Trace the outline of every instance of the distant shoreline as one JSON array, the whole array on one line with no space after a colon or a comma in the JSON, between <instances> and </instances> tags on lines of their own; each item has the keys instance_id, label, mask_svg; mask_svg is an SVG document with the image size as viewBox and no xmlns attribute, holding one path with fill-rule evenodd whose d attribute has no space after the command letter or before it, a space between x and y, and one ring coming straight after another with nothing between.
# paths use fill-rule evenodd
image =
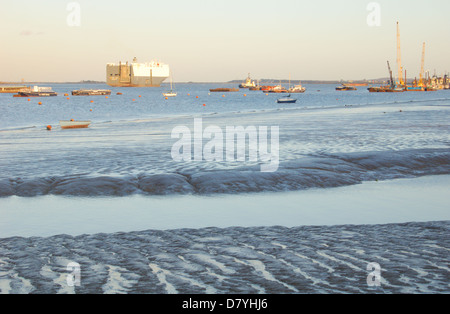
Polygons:
<instances>
[{"instance_id":1,"label":"distant shoreline","mask_svg":"<svg viewBox=\"0 0 450 314\"><path fill-rule=\"evenodd\" d=\"M299 81L303 84L344 84L348 83L361 84L382 84L386 83L387 79L377 79L375 80L369 80L363 81L357 80L353 81L333 80L291 80L291 85L298 81ZM88 84L106 84L106 81L90 81L68 82L53 82L35 81L33 82L0 82L0 85L17 85L48 84L71 84L75 85ZM191 81L185 82L174 82L177 84L239 84L243 82L240 80L232 80L234 81L222 82L195 82ZM259 80L259 84L262 85L287 84L289 83L289 80L283 79L284 80L267 79ZM168 82L163 82L163 84L168 84Z\"/></svg>"}]
</instances>

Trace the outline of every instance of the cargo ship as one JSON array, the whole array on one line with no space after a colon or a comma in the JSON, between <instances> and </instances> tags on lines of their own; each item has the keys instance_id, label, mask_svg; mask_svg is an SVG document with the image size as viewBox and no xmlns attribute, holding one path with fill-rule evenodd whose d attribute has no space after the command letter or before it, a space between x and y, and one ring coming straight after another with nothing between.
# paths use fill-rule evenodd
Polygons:
<instances>
[{"instance_id":1,"label":"cargo ship","mask_svg":"<svg viewBox=\"0 0 450 314\"><path fill-rule=\"evenodd\" d=\"M106 67L106 81L109 86L118 87L160 87L161 83L170 76L170 72L169 65L156 61L152 61L148 63L138 63L136 58L134 58L132 64L119 62L118 64L108 63Z\"/></svg>"}]
</instances>

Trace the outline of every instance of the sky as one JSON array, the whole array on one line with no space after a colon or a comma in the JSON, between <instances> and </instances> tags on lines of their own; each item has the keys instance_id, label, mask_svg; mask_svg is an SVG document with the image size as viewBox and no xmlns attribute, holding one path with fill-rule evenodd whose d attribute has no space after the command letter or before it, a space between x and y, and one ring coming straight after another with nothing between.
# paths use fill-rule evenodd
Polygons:
<instances>
[{"instance_id":1,"label":"sky","mask_svg":"<svg viewBox=\"0 0 450 314\"><path fill-rule=\"evenodd\" d=\"M450 18L450 0L383 0L377 1L355 0L317 0L313 1L293 0L167 0L163 1L143 0L81 0L75 1L53 0L0 0L0 81L39 81L56 82L90 80L106 81L106 62L132 61L135 56L141 62L157 60L170 65L175 82L221 82L246 79L248 72L253 79L286 79L291 75L292 80L347 80L374 79L388 76L386 60L396 70L396 22L400 22L402 63L409 77L419 76L423 42L426 42L425 70L441 75L450 70ZM375 3L380 10L375 10L371 3Z\"/></svg>"}]
</instances>

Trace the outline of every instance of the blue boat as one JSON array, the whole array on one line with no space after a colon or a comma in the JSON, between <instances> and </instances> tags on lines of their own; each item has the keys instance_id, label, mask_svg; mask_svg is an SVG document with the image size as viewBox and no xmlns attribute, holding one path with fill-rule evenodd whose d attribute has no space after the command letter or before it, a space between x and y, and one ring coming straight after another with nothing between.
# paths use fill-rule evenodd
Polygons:
<instances>
[{"instance_id":1,"label":"blue boat","mask_svg":"<svg viewBox=\"0 0 450 314\"><path fill-rule=\"evenodd\" d=\"M278 103L296 103L297 99L291 98L291 97L290 93L289 95L283 98L278 99L277 102Z\"/></svg>"}]
</instances>

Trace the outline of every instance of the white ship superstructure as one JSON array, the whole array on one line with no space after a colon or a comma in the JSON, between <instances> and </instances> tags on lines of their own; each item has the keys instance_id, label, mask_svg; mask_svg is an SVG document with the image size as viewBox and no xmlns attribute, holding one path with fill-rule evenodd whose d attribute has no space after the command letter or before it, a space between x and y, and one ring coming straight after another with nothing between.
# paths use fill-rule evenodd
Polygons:
<instances>
[{"instance_id":1,"label":"white ship superstructure","mask_svg":"<svg viewBox=\"0 0 450 314\"><path fill-rule=\"evenodd\" d=\"M106 81L108 85L116 87L159 87L163 81L170 76L170 69L168 65L158 61L153 61L146 63L138 63L136 57L131 64L119 62L120 64L108 63L106 69L107 77Z\"/></svg>"}]
</instances>

